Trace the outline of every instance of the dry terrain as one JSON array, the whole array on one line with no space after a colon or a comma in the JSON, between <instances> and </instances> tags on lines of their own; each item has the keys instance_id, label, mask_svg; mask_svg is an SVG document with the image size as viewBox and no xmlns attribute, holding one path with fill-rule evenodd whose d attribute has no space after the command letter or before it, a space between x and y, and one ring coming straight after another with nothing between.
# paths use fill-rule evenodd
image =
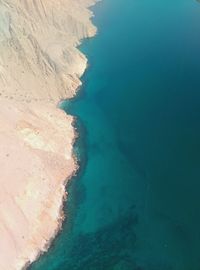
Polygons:
<instances>
[{"instance_id":1,"label":"dry terrain","mask_svg":"<svg viewBox=\"0 0 200 270\"><path fill-rule=\"evenodd\" d=\"M0 167L1 175L0 182L1 186L0 195L0 270L15 270L27 268L29 264L35 260L39 254L47 249L51 239L55 236L61 225L63 200L66 196L65 187L66 182L76 170L76 163L73 157L72 149L75 136L75 132L72 124L73 118L57 108L58 102L63 99L72 97L81 83L80 78L86 67L87 61L85 57L77 48L83 38L91 37L97 32L90 20L92 13L87 8L93 4L94 0L0 0Z\"/></svg>"}]
</instances>

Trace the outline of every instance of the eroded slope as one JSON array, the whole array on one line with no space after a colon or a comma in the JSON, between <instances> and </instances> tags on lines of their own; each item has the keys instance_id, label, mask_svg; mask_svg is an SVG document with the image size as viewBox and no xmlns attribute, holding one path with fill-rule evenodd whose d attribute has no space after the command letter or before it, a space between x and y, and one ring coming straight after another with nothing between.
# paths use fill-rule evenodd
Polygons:
<instances>
[{"instance_id":1,"label":"eroded slope","mask_svg":"<svg viewBox=\"0 0 200 270\"><path fill-rule=\"evenodd\" d=\"M42 252L47 248L50 240L56 233L60 227L62 216L62 203L65 196L65 183L77 168L72 153L72 147L75 135L72 124L73 118L55 107L61 99L72 97L80 83L80 77L85 69L87 61L84 55L76 48L82 38L93 36L97 29L90 23L91 12L87 9L94 1L88 0L0 0L0 169L1 173L0 184L0 270L13 270L24 269Z\"/></svg>"}]
</instances>

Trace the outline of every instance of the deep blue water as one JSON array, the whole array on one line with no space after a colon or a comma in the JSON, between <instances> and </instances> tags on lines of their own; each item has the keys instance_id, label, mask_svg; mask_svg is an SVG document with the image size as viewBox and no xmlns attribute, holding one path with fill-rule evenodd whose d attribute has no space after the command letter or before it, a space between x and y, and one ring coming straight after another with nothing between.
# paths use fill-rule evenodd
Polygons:
<instances>
[{"instance_id":1,"label":"deep blue water","mask_svg":"<svg viewBox=\"0 0 200 270\"><path fill-rule=\"evenodd\" d=\"M67 220L62 231L53 243L51 249L32 266L31 270L200 270L200 2L193 0L104 0L94 8L95 14L94 23L98 26L99 34L94 38L84 42L80 49L88 56L90 66L83 77L83 86L78 96L72 101L63 103L64 110L78 117L77 124L80 135L76 145L76 151L80 159L81 168L78 175L69 186L69 199L66 206Z\"/></svg>"}]
</instances>

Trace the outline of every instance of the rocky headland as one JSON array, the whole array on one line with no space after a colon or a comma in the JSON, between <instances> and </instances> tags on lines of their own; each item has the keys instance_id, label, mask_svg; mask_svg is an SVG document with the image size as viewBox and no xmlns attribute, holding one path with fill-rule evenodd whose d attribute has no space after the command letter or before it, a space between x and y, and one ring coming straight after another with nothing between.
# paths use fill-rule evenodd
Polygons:
<instances>
[{"instance_id":1,"label":"rocky headland","mask_svg":"<svg viewBox=\"0 0 200 270\"><path fill-rule=\"evenodd\" d=\"M73 117L66 114L58 108L58 101L73 97L81 83L80 78L87 66L87 59L77 48L82 39L94 36L96 31L90 20L93 13L88 9L95 1L93 0L0 0L0 169L1 173L0 184L0 270L13 270L26 269L42 252L46 251L50 243L60 228L63 218L63 201L66 196L65 185L77 169L76 161L73 155L73 143L75 139L75 131L73 127Z\"/></svg>"}]
</instances>

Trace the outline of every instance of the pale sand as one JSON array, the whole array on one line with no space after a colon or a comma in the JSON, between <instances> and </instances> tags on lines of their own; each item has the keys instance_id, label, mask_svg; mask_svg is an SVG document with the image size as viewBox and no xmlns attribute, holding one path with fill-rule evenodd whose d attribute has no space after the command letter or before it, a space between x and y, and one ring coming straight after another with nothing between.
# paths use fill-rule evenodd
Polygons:
<instances>
[{"instance_id":1,"label":"pale sand","mask_svg":"<svg viewBox=\"0 0 200 270\"><path fill-rule=\"evenodd\" d=\"M61 225L63 217L62 211L63 201L66 195L65 188L66 181L72 176L77 167L73 155L72 147L75 137L75 132L72 124L73 117L67 115L56 106L60 100L72 97L81 83L79 79L86 67L87 59L76 47L80 44L81 39L92 36L97 32L90 20L92 13L88 9L94 2L94 0L0 0L0 147L0 234L0 270L12 270L25 269L43 252L47 249L51 239L55 236Z\"/></svg>"}]
</instances>

